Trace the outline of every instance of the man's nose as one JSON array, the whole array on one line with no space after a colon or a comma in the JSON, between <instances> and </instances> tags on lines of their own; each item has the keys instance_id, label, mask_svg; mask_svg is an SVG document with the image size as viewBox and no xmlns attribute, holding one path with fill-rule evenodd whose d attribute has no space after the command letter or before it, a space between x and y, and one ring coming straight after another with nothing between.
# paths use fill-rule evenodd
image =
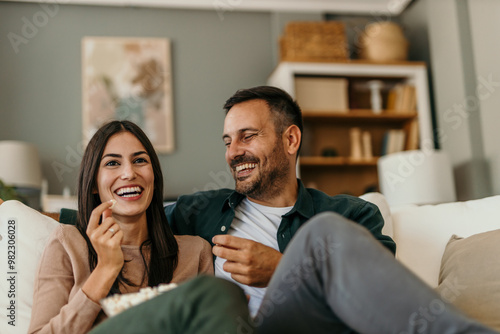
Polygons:
<instances>
[{"instance_id":1,"label":"man's nose","mask_svg":"<svg viewBox=\"0 0 500 334\"><path fill-rule=\"evenodd\" d=\"M238 141L233 141L228 147L227 151L227 155L230 160L234 160L236 158L245 154L245 151L243 145Z\"/></svg>"}]
</instances>

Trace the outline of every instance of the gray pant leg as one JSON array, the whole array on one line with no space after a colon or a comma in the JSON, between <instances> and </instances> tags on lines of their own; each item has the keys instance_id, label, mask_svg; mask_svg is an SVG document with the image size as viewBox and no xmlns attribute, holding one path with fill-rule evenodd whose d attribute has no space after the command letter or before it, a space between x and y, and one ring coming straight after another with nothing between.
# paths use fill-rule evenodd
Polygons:
<instances>
[{"instance_id":1,"label":"gray pant leg","mask_svg":"<svg viewBox=\"0 0 500 334\"><path fill-rule=\"evenodd\" d=\"M393 255L387 250L364 228L334 213L324 213L315 217L301 228L289 245L271 281L255 321L260 333L350 333L354 332L367 333L395 333L399 334L414 333L434 333L438 334L465 333L496 333L472 321L441 300L439 295L394 259Z\"/></svg>"}]
</instances>

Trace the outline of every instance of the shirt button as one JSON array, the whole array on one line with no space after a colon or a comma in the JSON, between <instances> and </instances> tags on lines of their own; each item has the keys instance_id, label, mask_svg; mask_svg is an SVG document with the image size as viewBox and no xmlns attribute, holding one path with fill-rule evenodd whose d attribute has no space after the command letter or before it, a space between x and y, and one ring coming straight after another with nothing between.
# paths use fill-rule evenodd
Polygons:
<instances>
[{"instance_id":1,"label":"shirt button","mask_svg":"<svg viewBox=\"0 0 500 334\"><path fill-rule=\"evenodd\" d=\"M221 230L223 233L226 229L226 227L224 226L223 227L222 225Z\"/></svg>"},{"instance_id":2,"label":"shirt button","mask_svg":"<svg viewBox=\"0 0 500 334\"><path fill-rule=\"evenodd\" d=\"M283 238L285 238L284 232L281 236Z\"/></svg>"}]
</instances>

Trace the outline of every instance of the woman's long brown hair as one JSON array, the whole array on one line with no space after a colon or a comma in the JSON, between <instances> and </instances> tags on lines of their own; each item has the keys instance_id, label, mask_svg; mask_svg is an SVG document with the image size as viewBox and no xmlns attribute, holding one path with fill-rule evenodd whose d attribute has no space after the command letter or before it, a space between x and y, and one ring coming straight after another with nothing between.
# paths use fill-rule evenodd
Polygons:
<instances>
[{"instance_id":1,"label":"woman's long brown hair","mask_svg":"<svg viewBox=\"0 0 500 334\"><path fill-rule=\"evenodd\" d=\"M88 237L86 231L92 211L101 203L97 190L97 176L102 156L107 142L113 135L123 132L128 132L134 135L144 147L150 158L154 176L154 188L152 200L146 211L149 239L142 244L140 249L146 268L146 273L149 286L153 286L171 281L178 261L178 244L168 224L163 207L163 177L158 157L151 143L143 131L136 125L129 121L113 121L104 125L94 134L85 151L81 163L78 182L78 217L76 226L87 242L89 254L89 264L91 272L95 269L97 262L97 254ZM123 276L123 268L110 290L110 294L119 293L119 284L131 284L129 280ZM144 246L150 246L150 254L148 262L143 251Z\"/></svg>"}]
</instances>

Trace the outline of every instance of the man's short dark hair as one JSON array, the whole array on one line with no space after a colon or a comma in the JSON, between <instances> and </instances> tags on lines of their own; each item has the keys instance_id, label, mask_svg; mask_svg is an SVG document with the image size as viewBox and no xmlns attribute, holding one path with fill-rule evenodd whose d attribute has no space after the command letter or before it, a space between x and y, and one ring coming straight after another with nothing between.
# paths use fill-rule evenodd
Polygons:
<instances>
[{"instance_id":1,"label":"man's short dark hair","mask_svg":"<svg viewBox=\"0 0 500 334\"><path fill-rule=\"evenodd\" d=\"M265 101L271 111L277 134L281 135L290 125L297 125L302 135L303 131L302 113L299 106L288 93L283 90L276 87L268 86L258 86L252 88L239 90L225 102L224 107L223 107L227 114L234 105L251 100L261 100ZM302 137L297 154L299 153L302 142Z\"/></svg>"}]
</instances>

